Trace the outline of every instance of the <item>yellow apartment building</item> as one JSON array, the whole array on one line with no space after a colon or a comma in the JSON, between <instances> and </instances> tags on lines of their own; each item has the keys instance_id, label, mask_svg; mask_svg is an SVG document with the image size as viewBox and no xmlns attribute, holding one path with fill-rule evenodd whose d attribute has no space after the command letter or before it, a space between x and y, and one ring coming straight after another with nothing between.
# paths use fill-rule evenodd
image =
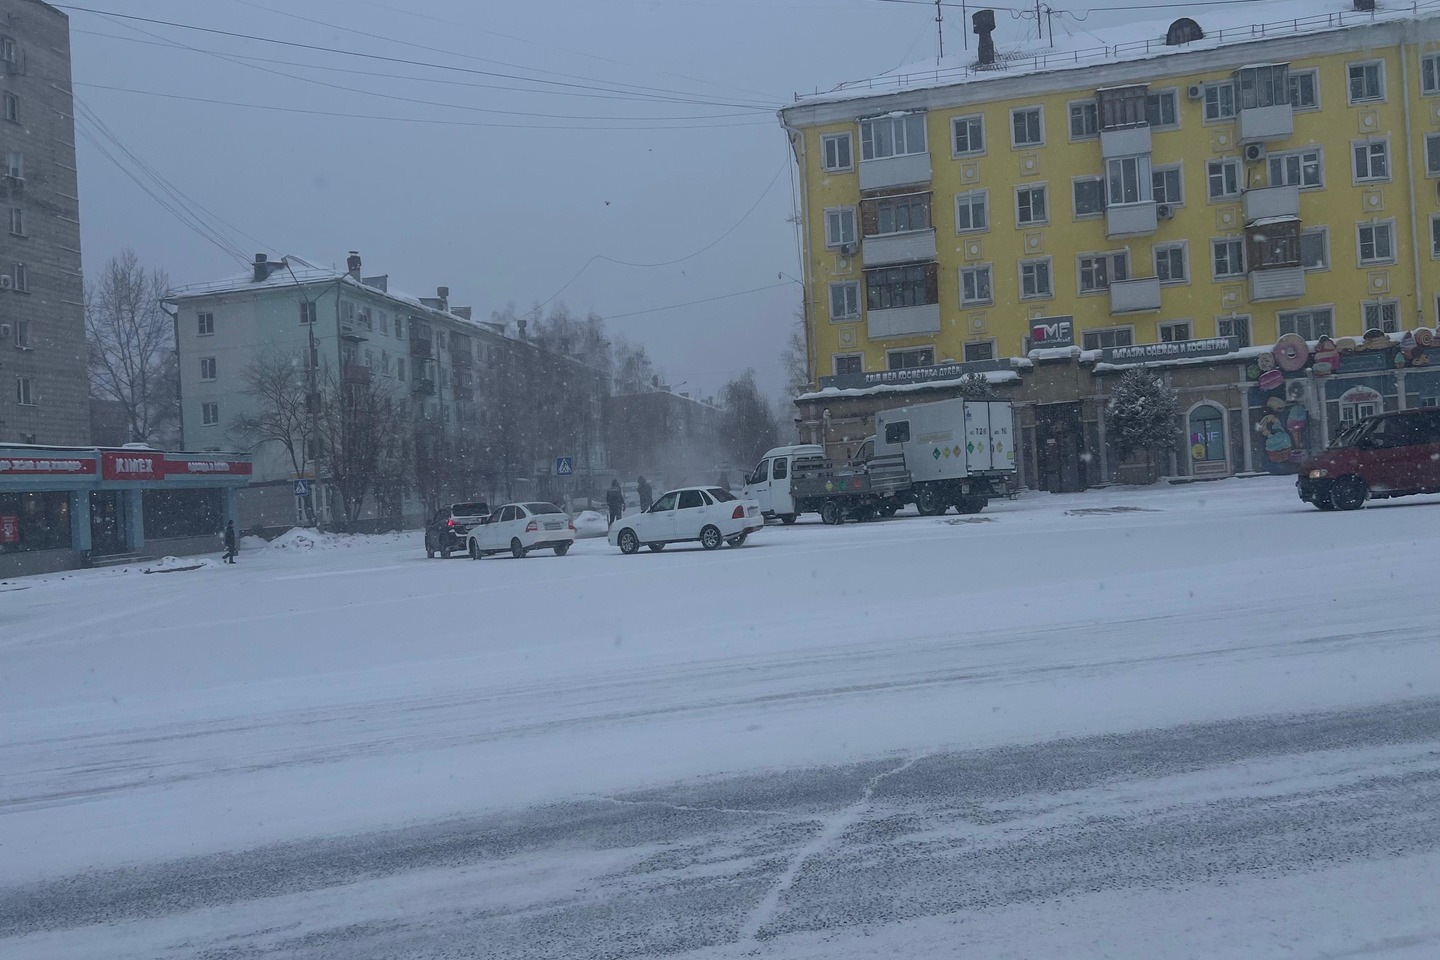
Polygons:
<instances>
[{"instance_id":1,"label":"yellow apartment building","mask_svg":"<svg viewBox=\"0 0 1440 960\"><path fill-rule=\"evenodd\" d=\"M801 192L808 363L814 389L799 400L804 422L827 427L849 415L860 429L872 410L951 385L959 372L981 370L1023 405L1081 404L1063 416L1078 460L1092 446L1103 461L1103 375L1138 358L1183 372L1181 387L1198 395L1214 387L1222 458L1205 461L1202 474L1256 469L1249 409L1257 356L1287 333L1315 347L1324 336L1350 349L1391 337L1435 326L1440 312L1440 6L1375 7L1373 0L1285 2L1204 9L1196 18L1126 26L1094 35L996 48L991 11L973 15L977 43L963 58L805 96L779 112L797 162ZM1356 414L1320 389L1307 366L1316 442ZM1429 389L1413 370L1411 389L1390 384L1391 407L1427 401ZM1347 374L1380 374L1378 356L1348 365ZM1040 449L1049 431L1038 409L1030 417ZM1046 473L1038 447L1029 454L1032 477ZM1059 361L1072 371L1041 371Z\"/></svg>"}]
</instances>

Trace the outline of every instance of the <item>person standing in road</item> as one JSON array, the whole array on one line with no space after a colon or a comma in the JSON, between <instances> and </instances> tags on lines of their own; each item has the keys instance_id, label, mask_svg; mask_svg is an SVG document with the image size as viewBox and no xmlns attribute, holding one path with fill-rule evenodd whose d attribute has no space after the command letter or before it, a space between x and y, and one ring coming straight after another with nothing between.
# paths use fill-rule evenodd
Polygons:
<instances>
[{"instance_id":1,"label":"person standing in road","mask_svg":"<svg viewBox=\"0 0 1440 960\"><path fill-rule=\"evenodd\" d=\"M234 564L237 553L237 541L233 521L227 521L223 534L223 538L225 549L223 557L224 562Z\"/></svg>"},{"instance_id":2,"label":"person standing in road","mask_svg":"<svg viewBox=\"0 0 1440 960\"><path fill-rule=\"evenodd\" d=\"M728 492L732 490L730 477L727 471L721 471L718 482L718 486Z\"/></svg>"},{"instance_id":3,"label":"person standing in road","mask_svg":"<svg viewBox=\"0 0 1440 960\"><path fill-rule=\"evenodd\" d=\"M641 474L637 481L637 492L639 500L639 505L642 512L649 510L653 502L652 487Z\"/></svg>"},{"instance_id":4,"label":"person standing in road","mask_svg":"<svg viewBox=\"0 0 1440 960\"><path fill-rule=\"evenodd\" d=\"M617 477L606 492L606 500L609 512L609 523L612 524L621 518L624 506L624 496Z\"/></svg>"}]
</instances>

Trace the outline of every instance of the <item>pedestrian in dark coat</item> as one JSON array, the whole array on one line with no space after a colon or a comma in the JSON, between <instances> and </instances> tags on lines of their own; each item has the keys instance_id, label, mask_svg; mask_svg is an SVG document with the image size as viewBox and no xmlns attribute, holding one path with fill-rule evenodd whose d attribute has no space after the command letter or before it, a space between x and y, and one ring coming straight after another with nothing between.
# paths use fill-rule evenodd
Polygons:
<instances>
[{"instance_id":1,"label":"pedestrian in dark coat","mask_svg":"<svg viewBox=\"0 0 1440 960\"><path fill-rule=\"evenodd\" d=\"M642 474L637 481L637 492L639 500L639 506L642 511L648 511L653 503L653 497L651 485L645 479Z\"/></svg>"},{"instance_id":2,"label":"pedestrian in dark coat","mask_svg":"<svg viewBox=\"0 0 1440 960\"><path fill-rule=\"evenodd\" d=\"M223 534L223 538L225 549L223 557L224 562L234 564L237 553L237 541L233 521L227 521Z\"/></svg>"},{"instance_id":3,"label":"pedestrian in dark coat","mask_svg":"<svg viewBox=\"0 0 1440 960\"><path fill-rule=\"evenodd\" d=\"M606 500L609 511L609 522L612 524L621 518L624 506L624 496L618 480L614 479L606 494Z\"/></svg>"}]
</instances>

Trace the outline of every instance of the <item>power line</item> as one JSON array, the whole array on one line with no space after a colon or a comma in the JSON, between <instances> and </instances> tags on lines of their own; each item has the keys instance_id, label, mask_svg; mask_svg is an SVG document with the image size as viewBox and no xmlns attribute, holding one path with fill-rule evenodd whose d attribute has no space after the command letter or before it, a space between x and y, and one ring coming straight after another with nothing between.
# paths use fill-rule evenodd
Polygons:
<instances>
[{"instance_id":1,"label":"power line","mask_svg":"<svg viewBox=\"0 0 1440 960\"><path fill-rule=\"evenodd\" d=\"M668 310L697 305L723 300L789 286L789 281L785 281L760 287L674 304L642 310L616 314L599 314L606 320L611 320L661 312Z\"/></svg>"}]
</instances>

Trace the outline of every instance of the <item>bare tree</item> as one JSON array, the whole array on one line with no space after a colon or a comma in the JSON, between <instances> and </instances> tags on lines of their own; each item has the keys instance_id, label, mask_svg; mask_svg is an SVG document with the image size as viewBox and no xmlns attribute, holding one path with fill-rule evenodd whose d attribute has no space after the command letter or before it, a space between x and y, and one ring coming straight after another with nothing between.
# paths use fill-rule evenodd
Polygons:
<instances>
[{"instance_id":1,"label":"bare tree","mask_svg":"<svg viewBox=\"0 0 1440 960\"><path fill-rule=\"evenodd\" d=\"M309 374L302 357L273 352L256 357L240 374L251 403L251 412L234 419L229 432L249 450L268 444L277 445L287 457L297 478L305 475L310 465L309 458L312 447L314 424L309 399Z\"/></svg>"},{"instance_id":2,"label":"bare tree","mask_svg":"<svg viewBox=\"0 0 1440 960\"><path fill-rule=\"evenodd\" d=\"M721 389L720 404L722 410L719 429L721 441L727 453L738 463L749 464L758 461L766 450L776 445L778 438L778 427L775 414L757 386L753 370L747 370L744 374L730 381Z\"/></svg>"},{"instance_id":3,"label":"bare tree","mask_svg":"<svg viewBox=\"0 0 1440 960\"><path fill-rule=\"evenodd\" d=\"M793 321L782 355L782 359L786 380L787 402L808 391L812 385L808 359L807 334L805 327L805 317L803 309L797 309L794 314Z\"/></svg>"},{"instance_id":4,"label":"bare tree","mask_svg":"<svg viewBox=\"0 0 1440 960\"><path fill-rule=\"evenodd\" d=\"M369 495L403 480L405 452L410 438L386 384L379 378L370 377L368 368L348 368L338 380L332 375L327 376L319 398L318 432L328 475L326 479L339 495L347 523L353 526L360 518Z\"/></svg>"},{"instance_id":5,"label":"bare tree","mask_svg":"<svg viewBox=\"0 0 1440 960\"><path fill-rule=\"evenodd\" d=\"M169 446L178 433L178 371L172 318L161 308L161 301L170 288L167 275L159 269L145 270L134 252L128 249L106 262L97 280L85 286L85 314L90 392L97 399L117 402L123 410L131 440Z\"/></svg>"}]
</instances>

